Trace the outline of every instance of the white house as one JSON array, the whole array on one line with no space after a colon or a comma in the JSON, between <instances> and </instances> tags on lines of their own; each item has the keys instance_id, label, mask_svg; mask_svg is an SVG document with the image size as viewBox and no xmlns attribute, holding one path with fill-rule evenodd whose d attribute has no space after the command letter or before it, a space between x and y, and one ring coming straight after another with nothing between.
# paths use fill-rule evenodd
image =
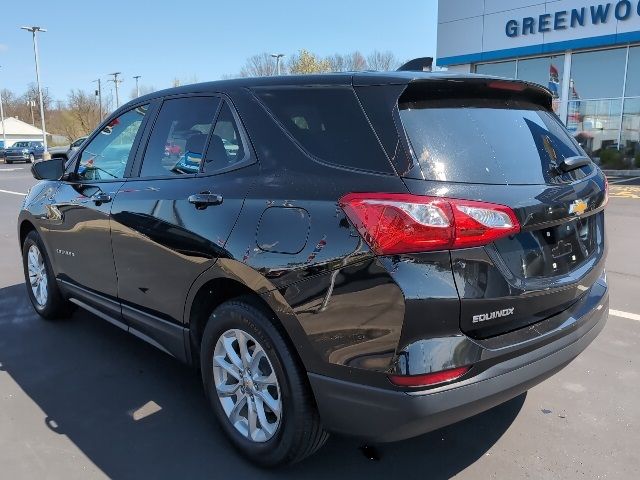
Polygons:
<instances>
[{"instance_id":1,"label":"white house","mask_svg":"<svg viewBox=\"0 0 640 480\"><path fill-rule=\"evenodd\" d=\"M7 148L17 141L42 141L43 137L42 130L18 119L13 117L4 118L4 124L0 123L0 142L6 137ZM5 137L3 137L3 133L5 133Z\"/></svg>"}]
</instances>

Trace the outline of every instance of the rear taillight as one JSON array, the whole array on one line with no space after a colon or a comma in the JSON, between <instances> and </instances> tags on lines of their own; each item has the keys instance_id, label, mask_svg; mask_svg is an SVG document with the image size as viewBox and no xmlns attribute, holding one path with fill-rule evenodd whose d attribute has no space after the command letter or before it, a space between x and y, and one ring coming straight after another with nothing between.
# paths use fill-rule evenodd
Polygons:
<instances>
[{"instance_id":1,"label":"rear taillight","mask_svg":"<svg viewBox=\"0 0 640 480\"><path fill-rule=\"evenodd\" d=\"M470 370L469 366L425 374L419 375L389 375L388 378L394 385L404 387L418 387L431 386L455 380L461 377Z\"/></svg>"},{"instance_id":2,"label":"rear taillight","mask_svg":"<svg viewBox=\"0 0 640 480\"><path fill-rule=\"evenodd\" d=\"M520 225L513 211L508 207L484 202L404 194L350 193L341 198L340 205L359 232L375 253L382 255L421 252L462 248L486 245L500 238L520 232Z\"/></svg>"}]
</instances>

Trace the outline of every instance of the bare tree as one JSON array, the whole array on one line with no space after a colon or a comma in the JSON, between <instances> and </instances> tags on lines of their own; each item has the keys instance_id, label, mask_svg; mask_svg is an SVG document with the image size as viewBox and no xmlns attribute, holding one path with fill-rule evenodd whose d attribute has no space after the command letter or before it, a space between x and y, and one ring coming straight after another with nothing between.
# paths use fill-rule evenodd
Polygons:
<instances>
[{"instance_id":1,"label":"bare tree","mask_svg":"<svg viewBox=\"0 0 640 480\"><path fill-rule=\"evenodd\" d=\"M341 54L336 53L336 54L329 56L325 59L328 63L331 71L336 72L340 72L347 71L345 57Z\"/></svg>"},{"instance_id":2,"label":"bare tree","mask_svg":"<svg viewBox=\"0 0 640 480\"><path fill-rule=\"evenodd\" d=\"M367 58L367 62L370 69L378 71L388 71L395 70L399 67L401 63L393 53L389 51L383 52L377 51L373 51Z\"/></svg>"},{"instance_id":3,"label":"bare tree","mask_svg":"<svg viewBox=\"0 0 640 480\"><path fill-rule=\"evenodd\" d=\"M351 53L344 56L345 62L345 71L363 71L368 69L367 61L363 55L359 51L355 51Z\"/></svg>"},{"instance_id":4,"label":"bare tree","mask_svg":"<svg viewBox=\"0 0 640 480\"><path fill-rule=\"evenodd\" d=\"M241 68L239 76L242 77L252 77L271 76L277 74L276 61L269 53L263 52L247 59L244 66ZM281 73L285 73L281 67Z\"/></svg>"}]
</instances>

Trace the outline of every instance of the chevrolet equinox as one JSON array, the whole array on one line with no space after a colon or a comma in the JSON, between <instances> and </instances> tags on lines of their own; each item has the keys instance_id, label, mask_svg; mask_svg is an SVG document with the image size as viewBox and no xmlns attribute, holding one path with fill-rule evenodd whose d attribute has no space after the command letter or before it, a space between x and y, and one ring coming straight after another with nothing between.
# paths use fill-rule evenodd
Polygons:
<instances>
[{"instance_id":1,"label":"chevrolet equinox","mask_svg":"<svg viewBox=\"0 0 640 480\"><path fill-rule=\"evenodd\" d=\"M608 316L604 227L607 184L603 175L553 113L551 92L536 84L471 75L394 72L238 79L174 88L141 97L118 109L95 130L69 160L55 159L31 167L38 182L25 198L18 225L28 295L36 311L47 320L66 316L76 304L200 370L207 401L231 444L262 467L295 463L321 448L330 432L355 436L369 442L389 442L413 437L476 414L519 395L566 366L600 333Z\"/></svg>"}]
</instances>

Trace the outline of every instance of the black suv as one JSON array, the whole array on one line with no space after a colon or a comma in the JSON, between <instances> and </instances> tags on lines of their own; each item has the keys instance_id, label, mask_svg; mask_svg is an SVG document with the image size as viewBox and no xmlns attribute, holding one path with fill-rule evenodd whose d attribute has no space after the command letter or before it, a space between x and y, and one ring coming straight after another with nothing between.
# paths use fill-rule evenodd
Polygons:
<instances>
[{"instance_id":1,"label":"black suv","mask_svg":"<svg viewBox=\"0 0 640 480\"><path fill-rule=\"evenodd\" d=\"M205 391L221 427L239 450L260 465L271 466L298 461L321 447L330 432L357 436L374 443L409 438L468 417L516 396L563 368L599 334L609 313L605 274L604 208L607 201L606 179L553 114L551 93L539 85L479 76L396 72L237 79L176 88L142 97L120 108L98 128L68 162L55 159L32 167L38 182L26 198L18 223L28 294L37 312L46 319L64 316L75 303L179 359L200 368Z\"/></svg>"}]
</instances>

